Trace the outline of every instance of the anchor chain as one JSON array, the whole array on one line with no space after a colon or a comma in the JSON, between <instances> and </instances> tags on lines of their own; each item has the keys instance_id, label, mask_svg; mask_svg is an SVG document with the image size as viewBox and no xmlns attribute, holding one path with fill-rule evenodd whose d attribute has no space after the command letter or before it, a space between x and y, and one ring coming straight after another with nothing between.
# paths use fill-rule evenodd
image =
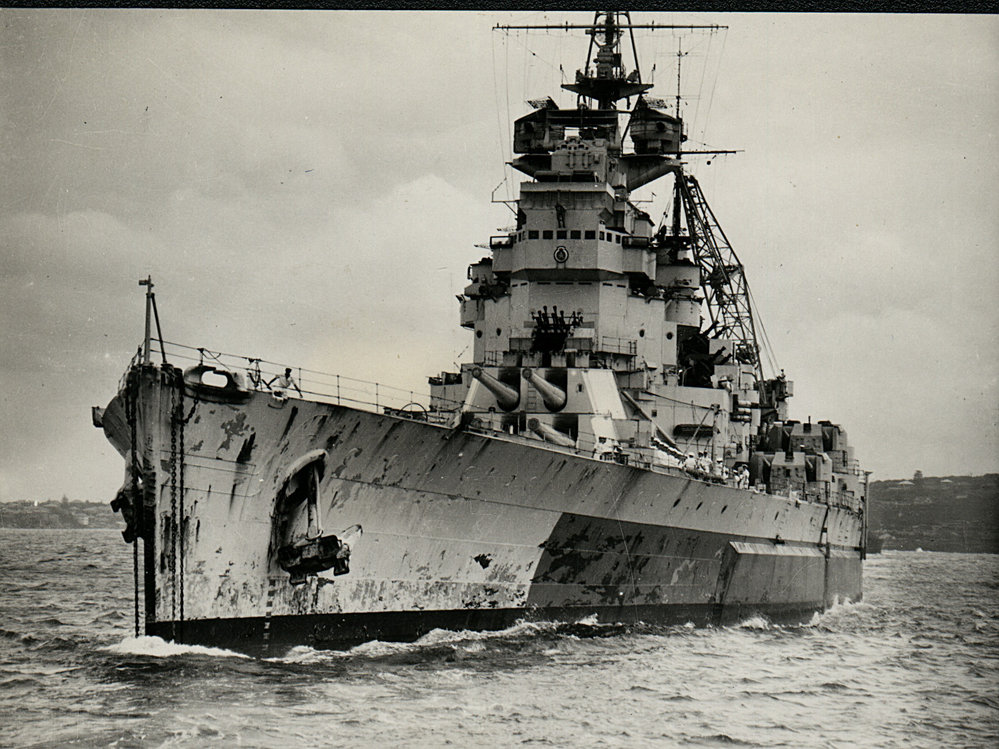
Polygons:
<instances>
[{"instance_id":1,"label":"anchor chain","mask_svg":"<svg viewBox=\"0 0 999 749\"><path fill-rule=\"evenodd\" d=\"M170 487L171 506L169 527L170 535L169 571L171 584L171 639L176 640L177 605L178 601L177 590L177 509L178 505L177 464L177 427L182 418L181 406L178 402L176 389L172 389L173 401L171 412Z\"/></svg>"},{"instance_id":2,"label":"anchor chain","mask_svg":"<svg viewBox=\"0 0 999 749\"><path fill-rule=\"evenodd\" d=\"M171 438L169 468L170 474L169 484L170 490L169 547L167 560L169 567L171 618L170 622L171 638L176 641L179 637L183 642L184 624L186 619L185 602L186 514L185 504L186 492L185 477L186 469L186 453L185 440L186 426L193 416L199 402L197 395L192 399L189 411L185 414L186 402L186 390L182 369L169 367L164 369L164 381L172 387L171 395L170 422Z\"/></svg>"},{"instance_id":3,"label":"anchor chain","mask_svg":"<svg viewBox=\"0 0 999 749\"><path fill-rule=\"evenodd\" d=\"M190 415L185 420L183 416L184 410L185 388L182 374L178 370L179 393L178 413L180 417L179 440L180 467L179 472L179 511L180 517L179 556L179 620L181 631L181 636L183 640L183 626L185 619L185 581L184 576L186 555L185 550L186 527L185 504L185 426Z\"/></svg>"},{"instance_id":4,"label":"anchor chain","mask_svg":"<svg viewBox=\"0 0 999 749\"><path fill-rule=\"evenodd\" d=\"M169 572L171 584L171 638L177 640L178 630L182 639L185 616L185 522L185 427L193 414L197 401L192 404L191 412L185 416L185 385L182 370L174 368L172 372L173 380L171 420L170 477L170 493L171 499Z\"/></svg>"},{"instance_id":5,"label":"anchor chain","mask_svg":"<svg viewBox=\"0 0 999 749\"><path fill-rule=\"evenodd\" d=\"M141 501L138 490L137 418L136 413L138 383L135 370L131 370L126 383L126 393L125 402L126 418L130 431L131 463L130 468L131 498L133 503L132 512L133 534L133 579L134 631L137 638L140 634L139 585L139 566L138 543L140 524L140 513Z\"/></svg>"}]
</instances>

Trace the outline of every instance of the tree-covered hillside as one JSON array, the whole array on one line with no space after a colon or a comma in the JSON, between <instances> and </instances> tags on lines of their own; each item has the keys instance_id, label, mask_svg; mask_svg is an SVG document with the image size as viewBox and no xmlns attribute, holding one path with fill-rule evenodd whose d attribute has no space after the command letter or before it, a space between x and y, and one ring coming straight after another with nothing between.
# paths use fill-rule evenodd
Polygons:
<instances>
[{"instance_id":1,"label":"tree-covered hillside","mask_svg":"<svg viewBox=\"0 0 999 749\"><path fill-rule=\"evenodd\" d=\"M926 550L999 553L999 473L977 476L923 477L918 471L912 480L877 481L870 484L870 533L880 535L886 549L912 550L918 548Z\"/></svg>"}]
</instances>

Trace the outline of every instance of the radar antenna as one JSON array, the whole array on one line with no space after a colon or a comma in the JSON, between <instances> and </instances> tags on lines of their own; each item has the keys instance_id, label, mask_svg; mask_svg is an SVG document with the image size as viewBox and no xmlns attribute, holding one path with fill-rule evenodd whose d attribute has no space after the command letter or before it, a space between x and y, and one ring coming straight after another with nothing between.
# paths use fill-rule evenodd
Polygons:
<instances>
[{"instance_id":1,"label":"radar antenna","mask_svg":"<svg viewBox=\"0 0 999 749\"><path fill-rule=\"evenodd\" d=\"M652 84L642 82L634 34L634 30L720 30L728 27L716 25L688 25L640 24L632 23L629 11L595 11L593 23L588 24L496 25L493 30L509 31L518 30L532 31L569 30L585 30L590 36L590 43L584 68L576 72L575 82L561 85L564 89L577 93L579 97L596 101L599 109L611 109L615 101L640 94L652 88ZM629 74L625 71L621 49L622 31L629 31L634 68Z\"/></svg>"}]
</instances>

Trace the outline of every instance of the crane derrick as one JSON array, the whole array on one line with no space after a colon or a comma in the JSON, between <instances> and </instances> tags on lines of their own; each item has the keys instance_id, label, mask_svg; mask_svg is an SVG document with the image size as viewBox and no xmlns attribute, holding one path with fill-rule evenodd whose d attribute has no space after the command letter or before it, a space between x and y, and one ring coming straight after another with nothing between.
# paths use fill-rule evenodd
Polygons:
<instances>
[{"instance_id":1,"label":"crane derrick","mask_svg":"<svg viewBox=\"0 0 999 749\"><path fill-rule=\"evenodd\" d=\"M738 361L755 366L758 381L764 381L760 360L760 347L757 339L748 285L742 265L703 195L697 179L692 175L678 171L675 182L675 203L682 211L686 223L693 260L701 271L701 288L708 317L707 326L702 332L712 338L727 338L735 341L735 356ZM678 231L679 211L674 211L674 231Z\"/></svg>"}]
</instances>

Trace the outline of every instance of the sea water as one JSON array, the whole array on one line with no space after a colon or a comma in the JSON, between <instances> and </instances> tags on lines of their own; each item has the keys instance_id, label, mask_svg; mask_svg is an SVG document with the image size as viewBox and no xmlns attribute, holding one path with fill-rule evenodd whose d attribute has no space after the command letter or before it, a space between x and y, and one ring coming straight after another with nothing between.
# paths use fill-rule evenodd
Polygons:
<instances>
[{"instance_id":1,"label":"sea water","mask_svg":"<svg viewBox=\"0 0 999 749\"><path fill-rule=\"evenodd\" d=\"M999 556L893 551L867 559L864 598L860 603L842 602L804 626L781 627L755 616L736 626L712 628L597 625L596 621L525 623L494 633L435 631L411 644L371 642L341 653L299 647L274 658L256 659L223 649L175 645L153 637L133 637L131 550L114 531L0 530L0 746L517 746L777 746L800 747L907 746L999 746Z\"/></svg>"}]
</instances>

